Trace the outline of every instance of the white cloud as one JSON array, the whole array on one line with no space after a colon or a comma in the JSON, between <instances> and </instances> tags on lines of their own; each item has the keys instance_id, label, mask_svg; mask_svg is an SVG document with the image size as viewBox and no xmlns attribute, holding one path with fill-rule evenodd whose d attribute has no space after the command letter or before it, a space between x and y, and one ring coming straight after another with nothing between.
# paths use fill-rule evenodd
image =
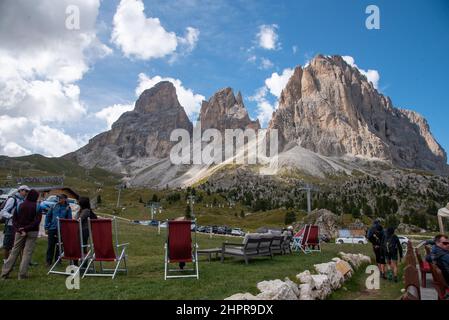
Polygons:
<instances>
[{"instance_id":1,"label":"white cloud","mask_svg":"<svg viewBox=\"0 0 449 320\"><path fill-rule=\"evenodd\" d=\"M293 54L296 54L298 50L298 46L294 45L292 48Z\"/></svg>"},{"instance_id":2,"label":"white cloud","mask_svg":"<svg viewBox=\"0 0 449 320\"><path fill-rule=\"evenodd\" d=\"M278 42L278 36L277 31L278 27L275 23L271 25L261 25L259 28L259 33L257 34L257 38L259 46L264 49L269 50L274 50L279 49L280 45Z\"/></svg>"},{"instance_id":3,"label":"white cloud","mask_svg":"<svg viewBox=\"0 0 449 320\"><path fill-rule=\"evenodd\" d=\"M273 68L274 64L268 59L264 58L261 58L261 64L259 68L264 70Z\"/></svg>"},{"instance_id":4,"label":"white cloud","mask_svg":"<svg viewBox=\"0 0 449 320\"><path fill-rule=\"evenodd\" d=\"M161 81L170 81L175 86L178 99L180 103L184 108L188 116L192 121L196 120L196 116L200 110L202 101L206 99L204 96L199 94L195 94L191 89L185 88L180 80L168 77L163 77L159 76L149 77L143 73L139 73L139 82L138 86L135 91L137 97L145 90L151 88Z\"/></svg>"},{"instance_id":5,"label":"white cloud","mask_svg":"<svg viewBox=\"0 0 449 320\"><path fill-rule=\"evenodd\" d=\"M144 10L144 3L140 0L121 0L113 19L113 29L111 37L111 41L122 50L126 57L134 57L138 59L145 60L164 57L171 54L174 54L180 44L184 46L188 53L194 49L199 38L199 30L191 27L187 28L185 37L179 37L173 32L166 31L158 18L146 17Z\"/></svg>"},{"instance_id":6,"label":"white cloud","mask_svg":"<svg viewBox=\"0 0 449 320\"><path fill-rule=\"evenodd\" d=\"M274 105L270 103L267 99L267 96L268 90L266 86L259 88L254 95L254 96L249 97L249 100L257 103L257 117L262 127L266 126L270 120L272 116L272 114L275 110L276 109Z\"/></svg>"},{"instance_id":7,"label":"white cloud","mask_svg":"<svg viewBox=\"0 0 449 320\"><path fill-rule=\"evenodd\" d=\"M65 151L69 152L80 146L81 141L66 134L62 128L75 127L79 119L87 113L87 109L80 100L80 88L74 83L81 79L96 59L100 59L112 52L110 48L100 42L96 34L96 21L101 0L62 0L58 1L44 0L39 1L39 5L31 5L26 0L0 2L0 154L16 156L36 152L51 156L61 155ZM80 13L80 30L70 30L66 28L66 9L68 5L77 5Z\"/></svg>"},{"instance_id":8,"label":"white cloud","mask_svg":"<svg viewBox=\"0 0 449 320\"><path fill-rule=\"evenodd\" d=\"M180 43L186 46L186 52L190 52L194 50L199 39L200 32L197 28L187 27L187 31L185 37L182 37L178 38L179 42Z\"/></svg>"},{"instance_id":9,"label":"white cloud","mask_svg":"<svg viewBox=\"0 0 449 320\"><path fill-rule=\"evenodd\" d=\"M109 106L105 108L104 108L95 114L96 117L100 119L105 121L107 125L107 130L111 129L113 123L124 113L128 111L132 111L134 109L134 105L126 104L128 105L118 104L114 104L116 105Z\"/></svg>"},{"instance_id":10,"label":"white cloud","mask_svg":"<svg viewBox=\"0 0 449 320\"><path fill-rule=\"evenodd\" d=\"M277 73L273 73L270 78L266 79L265 82L266 87L268 88L271 94L278 98L280 97L282 91L285 87L294 72L294 70L288 68L283 70L282 74L280 75Z\"/></svg>"},{"instance_id":11,"label":"white cloud","mask_svg":"<svg viewBox=\"0 0 449 320\"><path fill-rule=\"evenodd\" d=\"M100 0L62 0L58 1L46 0L39 1L39 5L31 5L28 0L4 1L0 6L0 55L3 61L9 61L9 75L22 78L43 77L64 82L72 82L81 79L83 75L89 68L89 63L110 53L111 49L100 42L96 36L96 20L100 4ZM66 17L65 10L68 5L76 5L80 10L80 30L70 30L66 28Z\"/></svg>"},{"instance_id":12,"label":"white cloud","mask_svg":"<svg viewBox=\"0 0 449 320\"><path fill-rule=\"evenodd\" d=\"M251 63L256 63L257 59L257 56L253 55L252 55L246 60Z\"/></svg>"},{"instance_id":13,"label":"white cloud","mask_svg":"<svg viewBox=\"0 0 449 320\"><path fill-rule=\"evenodd\" d=\"M360 72L362 75L366 76L367 80L373 84L374 88L378 89L379 79L380 81L380 75L378 71L370 69L366 71L358 67L355 63L355 61L353 57L349 56L342 56L343 60L351 66L357 68Z\"/></svg>"},{"instance_id":14,"label":"white cloud","mask_svg":"<svg viewBox=\"0 0 449 320\"><path fill-rule=\"evenodd\" d=\"M288 68L283 70L282 74L273 73L270 78L265 79L265 85L257 90L253 96L249 97L249 100L257 103L257 117L261 123L262 127L266 126L271 119L273 112L278 108L277 102L273 103L269 102L268 92L277 99L280 97L282 91L285 87L288 81L293 74L294 70Z\"/></svg>"},{"instance_id":15,"label":"white cloud","mask_svg":"<svg viewBox=\"0 0 449 320\"><path fill-rule=\"evenodd\" d=\"M86 142L81 139L76 139L66 134L62 130L43 125L37 121L30 120L24 117L10 117L3 114L0 118L0 154L4 154L10 156L21 156L36 153L54 157L61 156L78 148Z\"/></svg>"}]
</instances>

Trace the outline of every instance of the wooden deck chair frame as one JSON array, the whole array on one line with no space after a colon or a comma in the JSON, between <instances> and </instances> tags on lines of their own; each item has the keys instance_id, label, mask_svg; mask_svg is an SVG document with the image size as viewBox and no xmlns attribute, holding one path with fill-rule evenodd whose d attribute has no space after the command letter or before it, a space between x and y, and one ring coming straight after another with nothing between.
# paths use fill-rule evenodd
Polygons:
<instances>
[{"instance_id":1,"label":"wooden deck chair frame","mask_svg":"<svg viewBox=\"0 0 449 320\"><path fill-rule=\"evenodd\" d=\"M302 244L305 233L307 229L305 228L309 225L305 225L304 227L300 229L297 233L293 235L291 246L292 250L294 251L298 251L302 250L305 251L302 248ZM299 236L296 235L299 233L301 233L301 231L303 231L302 234Z\"/></svg>"},{"instance_id":2,"label":"wooden deck chair frame","mask_svg":"<svg viewBox=\"0 0 449 320\"><path fill-rule=\"evenodd\" d=\"M77 268L75 272L57 271L55 270L58 265L65 257L65 253L64 246L61 235L61 222L59 217L57 217L58 237L59 256L55 263L52 266L46 275L56 274L76 277L81 271L82 266L86 263L91 255L90 245L83 245L82 238L82 229L81 222L76 220L70 220L79 224L79 237L80 243L81 255L77 262L78 262L78 266L74 265L72 260L70 260L70 264ZM89 248L88 252L84 253L84 248Z\"/></svg>"},{"instance_id":3,"label":"wooden deck chair frame","mask_svg":"<svg viewBox=\"0 0 449 320\"><path fill-rule=\"evenodd\" d=\"M87 276L98 277L112 277L114 280L118 272L123 272L128 274L126 249L129 243L119 244L118 235L117 219L115 217L111 219L98 219L92 220L88 218L89 237L90 245L92 249L92 253L87 266L86 270L83 275L83 278ZM115 268L104 268L103 265L104 260L97 260L95 252L95 246L92 229L92 221L98 220L107 220L111 221L111 226L113 229L114 233L112 236L112 245L114 250L115 256L114 260L109 261L115 263ZM95 262L99 262L100 266L100 272L97 272ZM90 273L90 268L91 264L94 270ZM123 261L124 266L123 268L119 268Z\"/></svg>"},{"instance_id":4,"label":"wooden deck chair frame","mask_svg":"<svg viewBox=\"0 0 449 320\"><path fill-rule=\"evenodd\" d=\"M307 254L312 252L311 251L307 244L309 238L310 232L310 226L312 226L307 224L303 227L304 231L300 237L295 237L294 239L294 243L295 251L299 251L300 249L303 253Z\"/></svg>"},{"instance_id":5,"label":"wooden deck chair frame","mask_svg":"<svg viewBox=\"0 0 449 320\"><path fill-rule=\"evenodd\" d=\"M165 251L164 268L165 272L164 273L164 280L176 278L194 278L199 279L198 255L197 232L197 228L195 228L194 235L194 239L190 240L193 244L192 249L192 258L193 268L187 269L170 269L169 266L170 262L169 257L169 244L168 246L170 232L169 228L169 220L166 220L167 226L167 237L166 242L164 246ZM189 227L191 227L192 221L196 227L196 219L191 221ZM186 272L194 272L191 274L179 274L179 273ZM178 273L178 275L172 275L169 273Z\"/></svg>"}]
</instances>

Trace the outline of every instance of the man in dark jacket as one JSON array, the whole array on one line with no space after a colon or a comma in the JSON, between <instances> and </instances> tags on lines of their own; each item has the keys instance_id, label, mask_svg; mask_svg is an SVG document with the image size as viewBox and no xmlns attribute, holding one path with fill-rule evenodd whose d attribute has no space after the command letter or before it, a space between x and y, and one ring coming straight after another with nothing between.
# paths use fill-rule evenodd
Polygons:
<instances>
[{"instance_id":1,"label":"man in dark jacket","mask_svg":"<svg viewBox=\"0 0 449 320\"><path fill-rule=\"evenodd\" d=\"M19 280L27 278L27 272L35 246L38 234L39 226L41 219L41 214L39 205L37 202L39 195L36 190L31 190L28 194L25 201L18 206L14 211L13 218L13 225L16 231L14 245L11 252L2 269L1 278L7 279L12 269L21 252L22 256L19 272Z\"/></svg>"},{"instance_id":2,"label":"man in dark jacket","mask_svg":"<svg viewBox=\"0 0 449 320\"><path fill-rule=\"evenodd\" d=\"M66 194L62 194L58 196L59 202L51 208L48 212L46 216L45 223L45 231L48 236L48 242L47 253L46 257L47 267L50 267L53 261L53 259L57 260L59 253L59 248L57 247L58 239L58 224L57 219L72 219L72 212L68 202Z\"/></svg>"},{"instance_id":3,"label":"man in dark jacket","mask_svg":"<svg viewBox=\"0 0 449 320\"><path fill-rule=\"evenodd\" d=\"M372 227L368 230L367 235L368 240L372 243L377 265L381 273L382 278L386 279L385 267L386 263L385 254L385 250L383 245L385 236L383 228L381 225L379 220L375 220Z\"/></svg>"},{"instance_id":4,"label":"man in dark jacket","mask_svg":"<svg viewBox=\"0 0 449 320\"><path fill-rule=\"evenodd\" d=\"M449 284L449 241L448 236L440 234L435 237L435 245L433 245L430 255L430 257L427 257L427 260L436 264L442 272L447 284Z\"/></svg>"}]
</instances>

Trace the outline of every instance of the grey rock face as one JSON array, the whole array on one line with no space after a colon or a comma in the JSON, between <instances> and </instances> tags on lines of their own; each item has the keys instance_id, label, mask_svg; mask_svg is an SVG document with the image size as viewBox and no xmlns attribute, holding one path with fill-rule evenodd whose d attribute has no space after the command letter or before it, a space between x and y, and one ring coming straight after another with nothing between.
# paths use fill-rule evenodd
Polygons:
<instances>
[{"instance_id":1,"label":"grey rock face","mask_svg":"<svg viewBox=\"0 0 449 320\"><path fill-rule=\"evenodd\" d=\"M88 167L99 166L117 172L121 172L126 163L141 158L151 158L162 159L169 156L170 150L174 143L170 141L170 135L173 129L181 128L192 132L192 125L183 108L178 101L175 88L171 82L161 82L152 88L144 91L136 102L134 110L123 114L112 126L111 130L98 135L89 141L87 145L69 156L74 157L83 165Z\"/></svg>"},{"instance_id":2,"label":"grey rock face","mask_svg":"<svg viewBox=\"0 0 449 320\"><path fill-rule=\"evenodd\" d=\"M356 68L350 66L339 56L326 57L318 54L306 68L297 67L280 97L279 107L269 125L269 129L278 129L281 147L287 150L297 145L325 156L360 156L372 159L386 160L397 166L408 168L417 168L440 173L448 173L446 153L433 137L425 119L416 112L394 108L390 99L380 94Z\"/></svg>"},{"instance_id":3,"label":"grey rock face","mask_svg":"<svg viewBox=\"0 0 449 320\"><path fill-rule=\"evenodd\" d=\"M216 93L207 101L203 101L200 114L199 121L201 124L201 128L203 131L211 128L216 129L223 133L225 129L243 129L250 128L256 130L260 129L260 125L258 120L252 122L249 117L240 92L239 92L236 98L231 88L225 88Z\"/></svg>"}]
</instances>

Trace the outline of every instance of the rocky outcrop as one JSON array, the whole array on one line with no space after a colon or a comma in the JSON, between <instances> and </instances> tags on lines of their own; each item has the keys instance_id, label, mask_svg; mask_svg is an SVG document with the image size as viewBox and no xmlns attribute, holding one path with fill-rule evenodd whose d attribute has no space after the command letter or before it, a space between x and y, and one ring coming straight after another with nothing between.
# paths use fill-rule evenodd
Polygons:
<instances>
[{"instance_id":1,"label":"rocky outcrop","mask_svg":"<svg viewBox=\"0 0 449 320\"><path fill-rule=\"evenodd\" d=\"M192 125L178 99L174 85L170 82L160 82L152 88L144 91L136 101L134 110L123 114L112 126L110 130L99 135L90 140L88 144L68 157L74 158L82 165L88 167L98 166L112 171L121 172L127 163L141 159L149 158L162 159L168 157L174 143L170 141L170 135L173 129L181 128L192 132Z\"/></svg>"},{"instance_id":2,"label":"rocky outcrop","mask_svg":"<svg viewBox=\"0 0 449 320\"><path fill-rule=\"evenodd\" d=\"M309 224L318 225L321 235L325 235L329 238L333 238L338 237L338 228L339 230L338 216L326 209L317 209L313 211L303 219L303 224Z\"/></svg>"},{"instance_id":3,"label":"rocky outcrop","mask_svg":"<svg viewBox=\"0 0 449 320\"><path fill-rule=\"evenodd\" d=\"M203 101L199 118L199 122L203 131L210 128L218 130L223 133L225 129L252 129L257 130L261 128L258 120L254 121L251 120L246 109L240 91L235 98L232 88L225 88L216 93L207 101Z\"/></svg>"},{"instance_id":4,"label":"rocky outcrop","mask_svg":"<svg viewBox=\"0 0 449 320\"><path fill-rule=\"evenodd\" d=\"M388 161L395 165L406 168L417 168L442 173L448 173L447 157L445 152L432 136L426 120L415 112L394 108L390 98L381 95L358 69L349 65L339 56L330 57L317 55L306 68L297 67L281 95L279 102L279 107L270 123L269 128L278 130L283 150L288 150L297 145L322 155L340 157L348 155Z\"/></svg>"}]
</instances>

